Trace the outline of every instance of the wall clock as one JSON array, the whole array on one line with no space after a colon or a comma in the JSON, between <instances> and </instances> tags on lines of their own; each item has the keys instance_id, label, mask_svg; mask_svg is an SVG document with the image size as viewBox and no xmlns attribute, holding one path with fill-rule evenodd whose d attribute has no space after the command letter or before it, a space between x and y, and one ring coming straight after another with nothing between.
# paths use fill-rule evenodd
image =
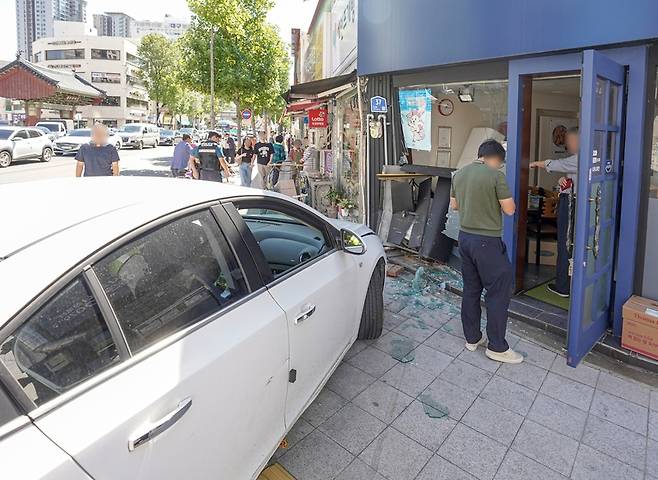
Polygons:
<instances>
[{"instance_id":1,"label":"wall clock","mask_svg":"<svg viewBox=\"0 0 658 480\"><path fill-rule=\"evenodd\" d=\"M449 99L442 99L439 103L438 108L440 113L444 116L448 116L452 114L454 110L454 106L453 102Z\"/></svg>"}]
</instances>

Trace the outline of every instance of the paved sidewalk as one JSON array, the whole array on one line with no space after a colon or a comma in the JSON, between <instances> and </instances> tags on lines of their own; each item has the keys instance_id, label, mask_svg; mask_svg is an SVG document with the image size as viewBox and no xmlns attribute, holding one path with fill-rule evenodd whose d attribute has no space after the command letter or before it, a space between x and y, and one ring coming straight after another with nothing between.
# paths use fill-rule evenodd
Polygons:
<instances>
[{"instance_id":1,"label":"paved sidewalk","mask_svg":"<svg viewBox=\"0 0 658 480\"><path fill-rule=\"evenodd\" d=\"M431 273L429 277L387 279L385 290L385 331L380 340L356 343L325 388L288 435L289 449L277 451L275 458L298 480L332 479L343 480L435 480L624 479L658 480L658 390L584 363L575 369L566 366L565 357L511 333L507 340L527 358L523 365L501 365L487 359L481 347L475 352L465 351L459 314L459 298L441 288L441 273Z\"/></svg>"}]
</instances>

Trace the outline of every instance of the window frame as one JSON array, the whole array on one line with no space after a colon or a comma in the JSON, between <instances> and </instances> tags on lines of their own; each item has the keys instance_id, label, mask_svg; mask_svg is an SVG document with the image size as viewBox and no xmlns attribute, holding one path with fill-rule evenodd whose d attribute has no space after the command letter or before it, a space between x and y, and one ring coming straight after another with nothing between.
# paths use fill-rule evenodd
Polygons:
<instances>
[{"instance_id":1,"label":"window frame","mask_svg":"<svg viewBox=\"0 0 658 480\"><path fill-rule=\"evenodd\" d=\"M240 242L236 245L236 237L233 223L224 224L213 212L213 207L221 205L220 200L212 200L173 211L153 219L113 240L63 274L47 288L36 295L32 301L0 327L0 343L26 322L73 280L80 277L90 290L101 312L102 317L108 326L120 356L120 362L90 377L74 387L39 406L34 403L23 390L17 379L13 377L2 362L0 362L0 389L4 386L22 412L29 413L31 418L35 419L52 411L146 359L179 341L266 291L256 274L251 257L245 256L246 246ZM207 210L213 217L220 231L224 236L243 273L249 292L241 298L201 320L160 340L135 354L131 354L119 322L92 267L96 263L117 249L143 235L155 229L192 214ZM0 425L0 434L4 428Z\"/></svg>"},{"instance_id":2,"label":"window frame","mask_svg":"<svg viewBox=\"0 0 658 480\"><path fill-rule=\"evenodd\" d=\"M223 200L222 202L248 249L251 256L257 267L264 285L269 288L278 284L329 256L340 251L338 239L340 232L332 225L324 220L320 216L286 200L270 196L249 196L247 197L234 197ZM268 204L272 206L271 209L299 218L310 226L319 229L325 236L329 249L322 254L304 263L295 266L287 270L275 279L263 253L254 236L237 209L244 208L268 208Z\"/></svg>"}]
</instances>

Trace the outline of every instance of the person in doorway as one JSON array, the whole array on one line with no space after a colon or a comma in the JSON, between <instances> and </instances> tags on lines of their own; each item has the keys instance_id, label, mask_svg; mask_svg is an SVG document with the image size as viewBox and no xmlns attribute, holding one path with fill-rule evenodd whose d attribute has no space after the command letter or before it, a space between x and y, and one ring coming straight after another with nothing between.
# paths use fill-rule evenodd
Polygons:
<instances>
[{"instance_id":1,"label":"person in doorway","mask_svg":"<svg viewBox=\"0 0 658 480\"><path fill-rule=\"evenodd\" d=\"M571 241L569 231L569 226L571 222L571 211L572 195L575 191L575 186L577 182L579 139L578 127L573 127L567 130L565 141L566 150L569 156L561 159L551 159L529 163L531 168L543 168L549 172L557 172L565 174L558 181L559 194L557 208L557 254L555 283L550 283L547 287L551 292L566 299L570 296L570 282L569 271L570 245Z\"/></svg>"},{"instance_id":2,"label":"person in doorway","mask_svg":"<svg viewBox=\"0 0 658 480\"><path fill-rule=\"evenodd\" d=\"M208 133L208 139L200 143L191 153L191 163L196 171L194 176L199 179L217 182L223 182L222 169L227 179L230 177L230 170L224 158L224 154L220 145L221 135L214 131Z\"/></svg>"},{"instance_id":3,"label":"person in doorway","mask_svg":"<svg viewBox=\"0 0 658 480\"><path fill-rule=\"evenodd\" d=\"M182 177L186 174L190 159L192 137L188 134L183 134L182 139L175 147L171 164L171 172L173 177L176 178Z\"/></svg>"},{"instance_id":4,"label":"person in doorway","mask_svg":"<svg viewBox=\"0 0 658 480\"><path fill-rule=\"evenodd\" d=\"M242 186L251 187L251 182L252 166L256 156L256 152L253 146L253 140L249 137L245 137L240 148L237 153L236 160L239 164L239 168L241 183Z\"/></svg>"},{"instance_id":5,"label":"person in doorway","mask_svg":"<svg viewBox=\"0 0 658 480\"><path fill-rule=\"evenodd\" d=\"M90 143L81 145L75 157L77 161L76 168L76 177L105 176L119 176L119 155L115 146L108 143L109 137L109 133L108 129L104 124L96 123L91 130L91 139Z\"/></svg>"},{"instance_id":6,"label":"person in doorway","mask_svg":"<svg viewBox=\"0 0 658 480\"><path fill-rule=\"evenodd\" d=\"M259 188L264 188L267 177L269 173L269 167L274 151L272 143L268 142L266 132L262 131L259 134L259 142L255 143L255 147L257 158L256 160L257 174L252 186Z\"/></svg>"},{"instance_id":7,"label":"person in doorway","mask_svg":"<svg viewBox=\"0 0 658 480\"><path fill-rule=\"evenodd\" d=\"M271 159L272 169L273 167L272 176L272 187L276 186L278 182L280 172L281 164L286 161L287 157L285 147L283 143L285 138L280 134L275 137L275 141L273 145L274 151Z\"/></svg>"},{"instance_id":8,"label":"person in doorway","mask_svg":"<svg viewBox=\"0 0 658 480\"><path fill-rule=\"evenodd\" d=\"M509 306L513 285L513 272L502 238L502 214L513 216L516 206L501 169L505 159L505 151L503 146L495 140L487 140L480 145L477 160L456 172L453 177L450 204L453 209L459 211L460 222L459 251L462 261L463 291L461 316L467 350L474 351L486 342L480 328L481 310L480 297L485 288L485 303L487 315L487 330L488 343L485 353L488 358L500 362L516 364L523 362L523 356L510 348L505 338Z\"/></svg>"}]
</instances>

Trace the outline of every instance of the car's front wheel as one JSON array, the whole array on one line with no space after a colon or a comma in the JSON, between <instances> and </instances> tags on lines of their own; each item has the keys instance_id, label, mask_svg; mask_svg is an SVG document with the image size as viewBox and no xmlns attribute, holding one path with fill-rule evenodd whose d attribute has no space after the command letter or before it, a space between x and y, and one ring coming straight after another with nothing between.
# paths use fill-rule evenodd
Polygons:
<instances>
[{"instance_id":1,"label":"car's front wheel","mask_svg":"<svg viewBox=\"0 0 658 480\"><path fill-rule=\"evenodd\" d=\"M45 148L44 149L41 158L42 161L45 162L49 162L52 158L53 154L53 150L51 148L47 147Z\"/></svg>"},{"instance_id":2,"label":"car's front wheel","mask_svg":"<svg viewBox=\"0 0 658 480\"><path fill-rule=\"evenodd\" d=\"M384 312L383 297L383 291L385 275L385 263L383 259L380 259L372 274L366 296L361 319L358 335L358 340L376 339L381 335L383 327L383 316Z\"/></svg>"},{"instance_id":3,"label":"car's front wheel","mask_svg":"<svg viewBox=\"0 0 658 480\"><path fill-rule=\"evenodd\" d=\"M6 151L2 151L1 153L0 151L0 168L3 168L7 167L11 164L12 160L12 156L10 152Z\"/></svg>"}]
</instances>

